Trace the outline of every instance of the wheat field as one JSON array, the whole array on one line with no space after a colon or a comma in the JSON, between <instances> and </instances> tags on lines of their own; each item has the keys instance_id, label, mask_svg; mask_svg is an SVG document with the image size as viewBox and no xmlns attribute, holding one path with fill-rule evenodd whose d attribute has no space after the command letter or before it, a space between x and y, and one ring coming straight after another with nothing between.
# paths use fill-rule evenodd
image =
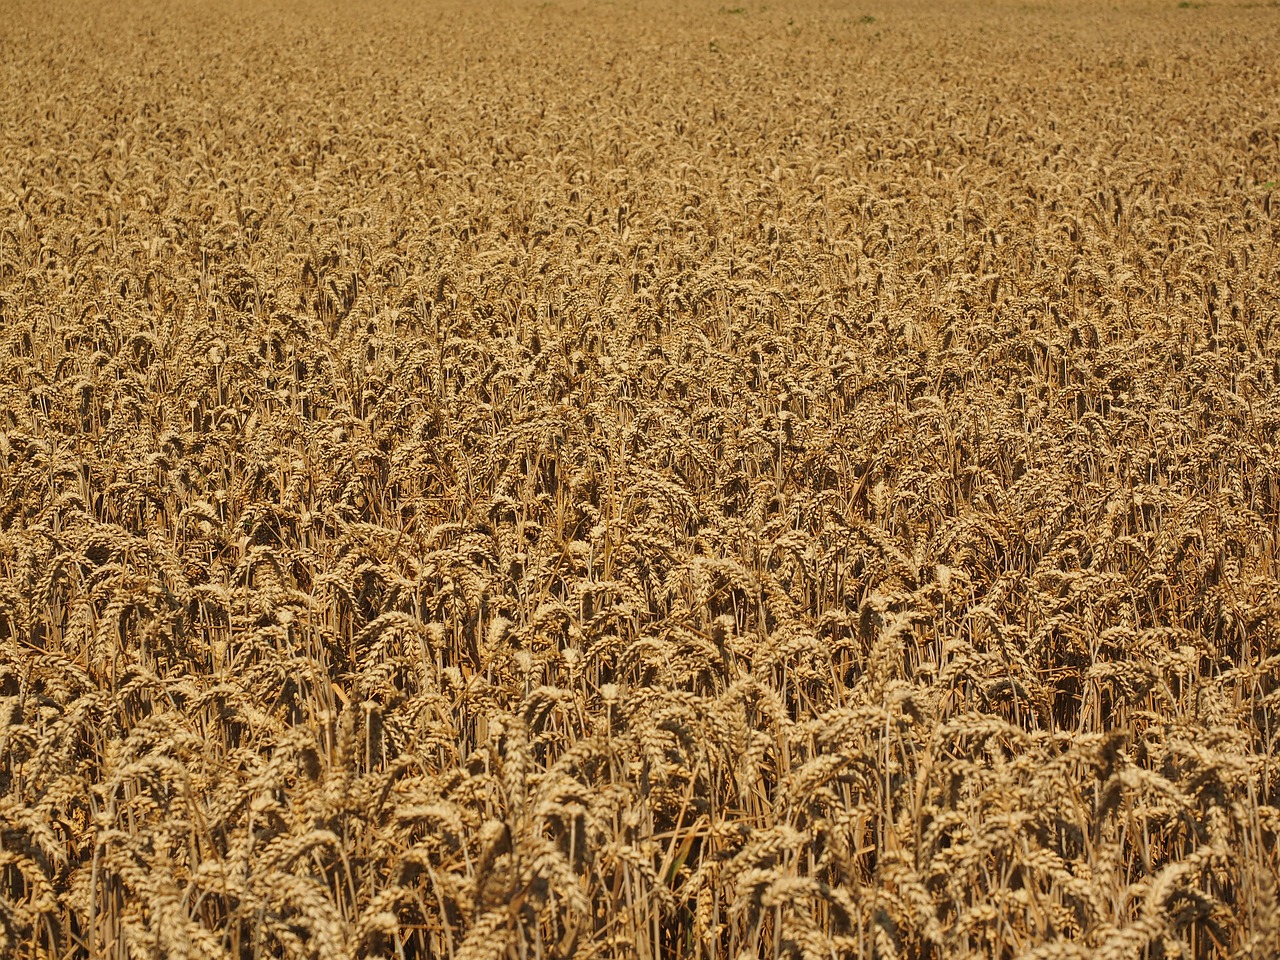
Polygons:
<instances>
[{"instance_id":1,"label":"wheat field","mask_svg":"<svg viewBox=\"0 0 1280 960\"><path fill-rule=\"evenodd\" d=\"M8 2L0 19L0 953L18 960L340 958L763 960L838 958L1248 958L1280 955L1280 556L1280 7L1275 3L908 2L904 0L477 0Z\"/></svg>"}]
</instances>

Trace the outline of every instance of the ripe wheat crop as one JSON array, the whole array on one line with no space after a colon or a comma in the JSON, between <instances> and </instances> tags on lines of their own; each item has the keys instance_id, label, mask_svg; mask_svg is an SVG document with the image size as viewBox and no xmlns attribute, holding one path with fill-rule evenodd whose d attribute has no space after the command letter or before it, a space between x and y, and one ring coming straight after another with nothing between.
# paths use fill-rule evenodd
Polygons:
<instances>
[{"instance_id":1,"label":"ripe wheat crop","mask_svg":"<svg viewBox=\"0 0 1280 960\"><path fill-rule=\"evenodd\" d=\"M24 960L347 958L726 960L801 958L1247 958L1280 955L1280 561L1280 95L1280 12L1274 4L911 2L656 0L38 3L10 0L0 12L0 953Z\"/></svg>"}]
</instances>

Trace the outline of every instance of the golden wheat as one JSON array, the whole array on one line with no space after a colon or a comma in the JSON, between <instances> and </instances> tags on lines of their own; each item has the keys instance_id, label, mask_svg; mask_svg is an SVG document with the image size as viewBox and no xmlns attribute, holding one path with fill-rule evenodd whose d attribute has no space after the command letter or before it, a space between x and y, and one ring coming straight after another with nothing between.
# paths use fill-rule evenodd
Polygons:
<instances>
[{"instance_id":1,"label":"golden wheat","mask_svg":"<svg viewBox=\"0 0 1280 960\"><path fill-rule=\"evenodd\" d=\"M6 9L0 45L0 950L15 957L411 958L1252 957L1280 953L1279 735L1280 325L1280 121L1268 64L1280 61L1275 3L972 4L656 2L256 4L24 3Z\"/></svg>"}]
</instances>

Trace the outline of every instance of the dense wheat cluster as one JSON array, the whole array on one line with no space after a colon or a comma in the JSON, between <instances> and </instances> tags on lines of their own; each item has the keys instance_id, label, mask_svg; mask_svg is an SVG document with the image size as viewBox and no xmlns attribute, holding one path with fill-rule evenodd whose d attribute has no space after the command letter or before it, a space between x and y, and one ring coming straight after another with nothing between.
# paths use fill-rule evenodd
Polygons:
<instances>
[{"instance_id":1,"label":"dense wheat cluster","mask_svg":"<svg viewBox=\"0 0 1280 960\"><path fill-rule=\"evenodd\" d=\"M1260 957L1280 951L1280 580L1280 95L1280 9L1274 4L933 4L691 0L353 4L145 3L5 4L0 34L0 953L19 958L194 958L1101 958Z\"/></svg>"}]
</instances>

